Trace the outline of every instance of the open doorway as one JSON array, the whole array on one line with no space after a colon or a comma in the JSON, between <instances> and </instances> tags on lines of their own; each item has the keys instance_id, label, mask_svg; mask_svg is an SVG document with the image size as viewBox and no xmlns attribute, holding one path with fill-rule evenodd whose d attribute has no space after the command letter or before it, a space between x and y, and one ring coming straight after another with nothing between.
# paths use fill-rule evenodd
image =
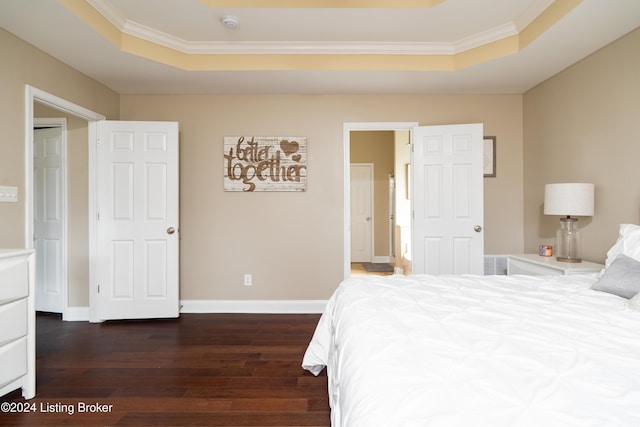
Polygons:
<instances>
[{"instance_id":1,"label":"open doorway","mask_svg":"<svg viewBox=\"0 0 640 427\"><path fill-rule=\"evenodd\" d=\"M351 223L351 275L385 275L394 273L395 263L392 232L393 220L395 214L391 200L393 196L388 182L394 177L395 161L395 131L380 130L370 131L351 131L350 158L350 179L351 201L350 205Z\"/></svg>"},{"instance_id":2,"label":"open doorway","mask_svg":"<svg viewBox=\"0 0 640 427\"><path fill-rule=\"evenodd\" d=\"M35 191L34 176L34 127L37 116L43 117L39 112L47 108L54 117L67 117L67 134L69 144L75 146L81 145L85 151L78 156L83 159L83 168L69 167L72 171L84 170L88 177L87 188L92 188L95 178L89 165L94 164L95 152L89 141L95 138L95 123L99 120L105 120L104 116L38 89L27 85L25 91L25 229L25 248L34 249L34 234L35 218L34 195ZM85 230L88 235L85 247L67 244L69 251L68 257L72 258L76 255L82 259L83 268L89 270L85 275L89 277L89 290L85 278L82 282L83 288L88 295L89 307L96 307L93 299L97 293L97 284L92 271L91 260L95 259L94 246L91 242L95 239L95 222L88 219L96 217L96 211L95 201L89 192L85 200L78 203L87 211L85 225L80 224L68 214L69 229L66 234L75 237L79 235L71 228L76 226ZM97 318L97 313L84 306L70 306L69 302L74 303L65 296L62 314L63 320L88 320L93 317ZM75 143L71 134L75 134L73 120L80 124L77 133L80 143ZM68 181L78 182L70 175ZM71 194L71 189L67 187L67 193ZM75 274L67 268L69 275ZM69 212L75 210L71 208Z\"/></svg>"},{"instance_id":3,"label":"open doorway","mask_svg":"<svg viewBox=\"0 0 640 427\"><path fill-rule=\"evenodd\" d=\"M353 275L390 274L397 272L404 272L404 256L410 248L410 200L408 196L408 166L411 157L410 148L411 129L419 124L412 122L365 122L365 123L344 123L345 193L345 278ZM361 258L353 258L352 246L368 241L362 240L361 229L356 229L356 213L351 211L356 199L361 200L362 194L354 194L354 185L352 178L352 165L362 165L367 163L372 165L373 175L371 215L364 214L365 223L368 216L372 235L369 249L364 249L370 254L368 262L371 272L364 268Z\"/></svg>"},{"instance_id":4,"label":"open doorway","mask_svg":"<svg viewBox=\"0 0 640 427\"><path fill-rule=\"evenodd\" d=\"M89 237L88 204L89 191L88 142L88 120L48 106L36 101L33 105L34 127L34 164L33 187L34 243L37 254L36 261L36 310L61 314L65 320L76 319L80 316L86 320L89 295Z\"/></svg>"}]
</instances>

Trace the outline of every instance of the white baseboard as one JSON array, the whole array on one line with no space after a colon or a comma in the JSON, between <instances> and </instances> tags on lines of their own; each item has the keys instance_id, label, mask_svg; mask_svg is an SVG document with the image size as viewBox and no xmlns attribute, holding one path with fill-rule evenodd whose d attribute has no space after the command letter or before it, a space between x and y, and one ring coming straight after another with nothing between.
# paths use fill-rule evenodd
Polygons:
<instances>
[{"instance_id":1,"label":"white baseboard","mask_svg":"<svg viewBox=\"0 0 640 427\"><path fill-rule=\"evenodd\" d=\"M89 307L67 307L63 314L62 321L90 321L90 311Z\"/></svg>"},{"instance_id":2,"label":"white baseboard","mask_svg":"<svg viewBox=\"0 0 640 427\"><path fill-rule=\"evenodd\" d=\"M323 312L328 301L326 300L182 300L180 313L240 313L263 314L315 314Z\"/></svg>"},{"instance_id":3,"label":"white baseboard","mask_svg":"<svg viewBox=\"0 0 640 427\"><path fill-rule=\"evenodd\" d=\"M260 314L319 314L323 312L328 301L326 300L182 300L181 303L180 313L237 313ZM67 307L62 318L63 321L90 321L90 311L89 307Z\"/></svg>"}]
</instances>

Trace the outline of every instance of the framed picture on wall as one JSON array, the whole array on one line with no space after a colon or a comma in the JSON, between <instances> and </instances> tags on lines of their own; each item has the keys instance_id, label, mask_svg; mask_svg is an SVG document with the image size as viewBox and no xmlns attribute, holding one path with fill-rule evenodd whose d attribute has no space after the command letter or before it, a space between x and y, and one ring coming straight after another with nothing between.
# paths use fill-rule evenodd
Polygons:
<instances>
[{"instance_id":1,"label":"framed picture on wall","mask_svg":"<svg viewBox=\"0 0 640 427\"><path fill-rule=\"evenodd\" d=\"M496 177L496 136L483 136L483 171L484 177Z\"/></svg>"}]
</instances>

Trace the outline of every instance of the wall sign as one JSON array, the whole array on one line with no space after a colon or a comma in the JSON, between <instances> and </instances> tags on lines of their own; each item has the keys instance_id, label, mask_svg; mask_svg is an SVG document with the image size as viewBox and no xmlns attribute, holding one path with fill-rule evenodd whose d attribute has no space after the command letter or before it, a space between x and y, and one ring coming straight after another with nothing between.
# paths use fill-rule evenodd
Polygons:
<instances>
[{"instance_id":1,"label":"wall sign","mask_svg":"<svg viewBox=\"0 0 640 427\"><path fill-rule=\"evenodd\" d=\"M238 137L224 137L224 191L241 191L245 192L262 191L306 191L307 165L307 154L306 137L268 137L240 136Z\"/></svg>"}]
</instances>

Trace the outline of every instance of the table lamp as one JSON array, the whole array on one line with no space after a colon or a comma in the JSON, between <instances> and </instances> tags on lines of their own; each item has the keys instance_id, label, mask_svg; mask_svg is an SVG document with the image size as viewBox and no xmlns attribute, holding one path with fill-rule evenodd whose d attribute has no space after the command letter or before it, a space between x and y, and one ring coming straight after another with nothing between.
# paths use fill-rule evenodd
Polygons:
<instances>
[{"instance_id":1,"label":"table lamp","mask_svg":"<svg viewBox=\"0 0 640 427\"><path fill-rule=\"evenodd\" d=\"M581 241L580 232L577 226L578 219L571 216L594 216L594 184L582 183L556 183L556 184L545 184L544 215L560 215L565 217L560 219L560 227L556 233L556 260L563 262L581 262Z\"/></svg>"}]
</instances>

